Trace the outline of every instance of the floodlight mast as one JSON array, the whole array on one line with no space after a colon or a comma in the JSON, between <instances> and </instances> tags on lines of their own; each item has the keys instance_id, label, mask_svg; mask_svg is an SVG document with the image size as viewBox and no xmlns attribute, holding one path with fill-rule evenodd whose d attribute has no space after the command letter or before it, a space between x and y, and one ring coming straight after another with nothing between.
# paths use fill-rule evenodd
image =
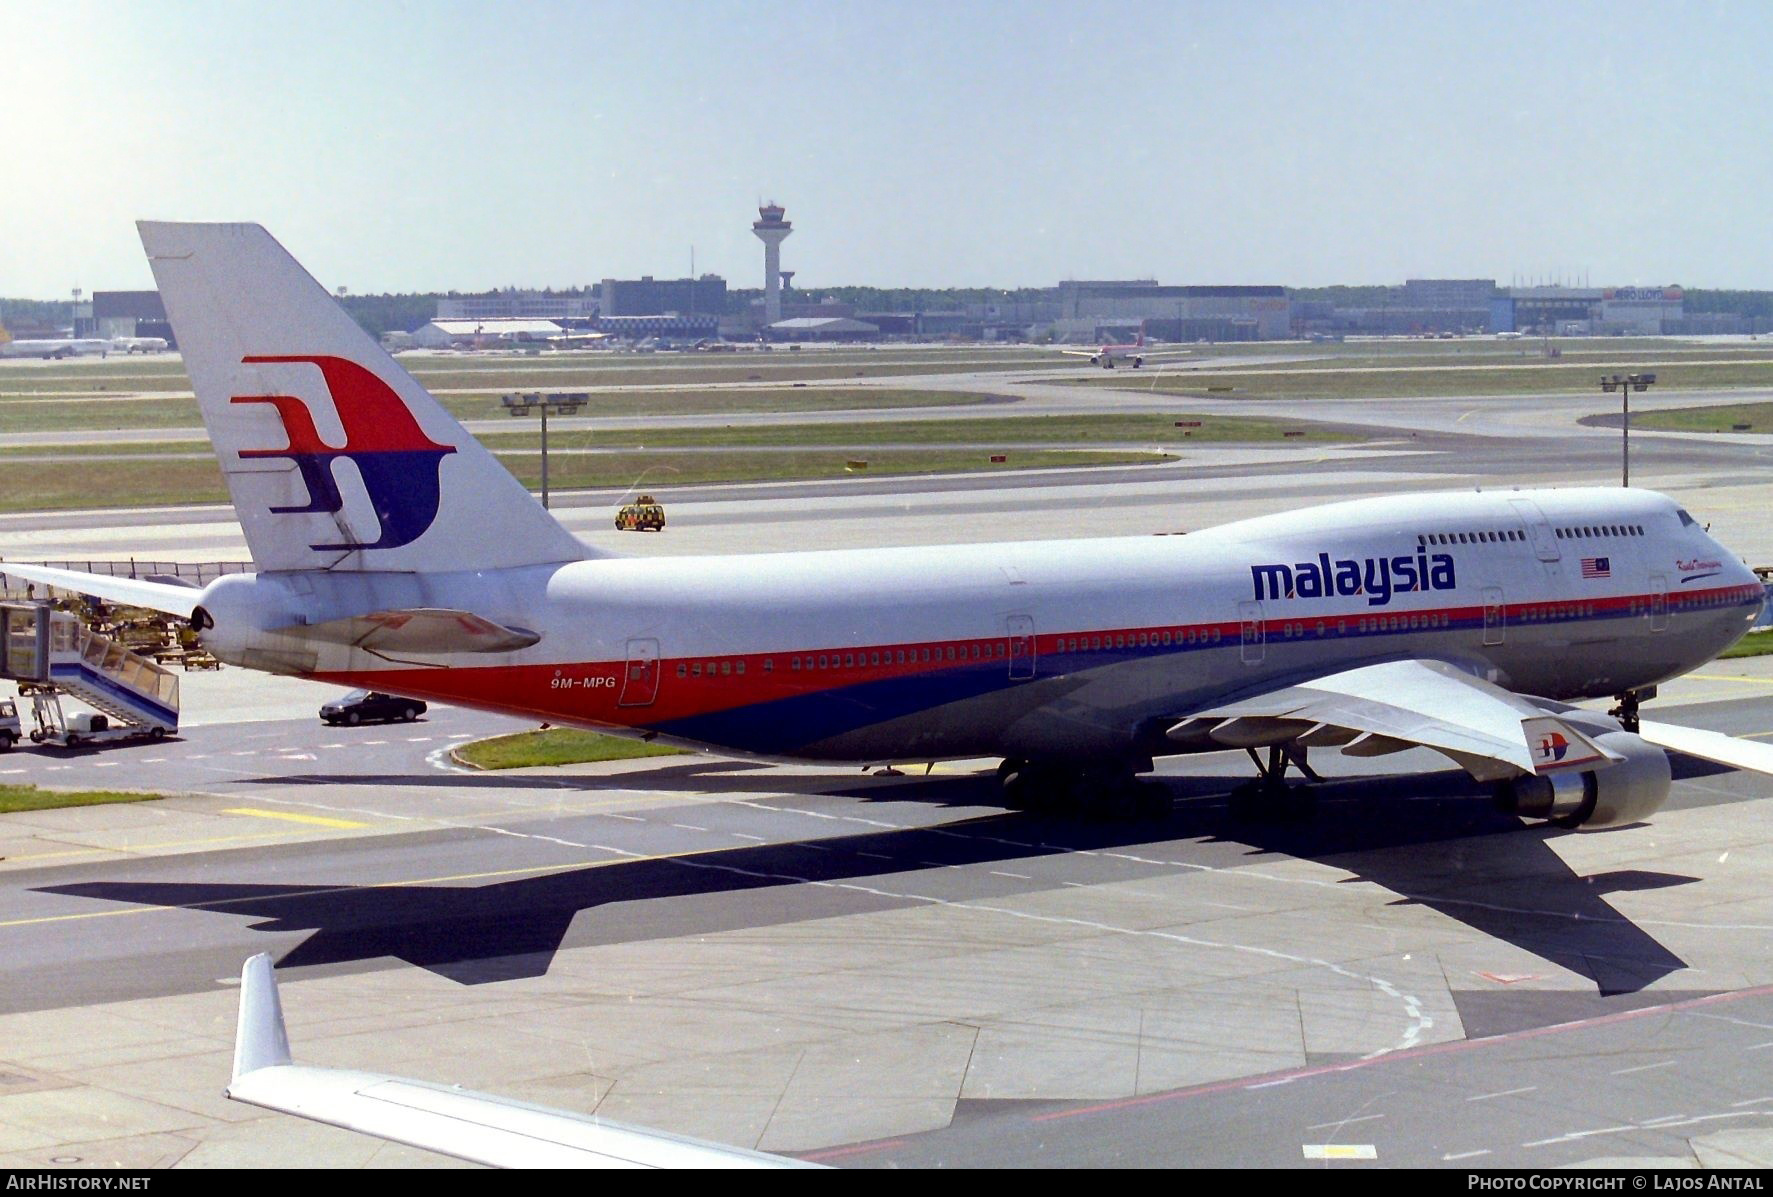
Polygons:
<instances>
[{"instance_id":1,"label":"floodlight mast","mask_svg":"<svg viewBox=\"0 0 1773 1197\"><path fill-rule=\"evenodd\" d=\"M588 401L589 393L549 393L531 392L507 394L501 400L508 413L514 417L527 416L532 406L539 408L541 427L540 449L541 455L541 503L546 510L550 505L548 431L548 418L550 411L565 415L575 414Z\"/></svg>"},{"instance_id":2,"label":"floodlight mast","mask_svg":"<svg viewBox=\"0 0 1773 1197\"><path fill-rule=\"evenodd\" d=\"M1601 376L1600 382L1603 393L1611 393L1616 390L1621 394L1622 410L1622 487L1630 487L1629 466L1629 396L1632 391L1644 392L1656 382L1656 373L1638 373L1623 375L1617 374Z\"/></svg>"}]
</instances>

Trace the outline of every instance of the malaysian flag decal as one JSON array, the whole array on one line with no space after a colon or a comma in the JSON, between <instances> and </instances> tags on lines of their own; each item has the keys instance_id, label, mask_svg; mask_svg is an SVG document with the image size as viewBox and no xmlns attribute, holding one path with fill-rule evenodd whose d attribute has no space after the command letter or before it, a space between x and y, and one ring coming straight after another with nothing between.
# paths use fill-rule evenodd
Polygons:
<instances>
[{"instance_id":1,"label":"malaysian flag decal","mask_svg":"<svg viewBox=\"0 0 1773 1197\"><path fill-rule=\"evenodd\" d=\"M1610 559L1606 557L1581 558L1581 578L1586 579L1606 578L1610 576Z\"/></svg>"}]
</instances>

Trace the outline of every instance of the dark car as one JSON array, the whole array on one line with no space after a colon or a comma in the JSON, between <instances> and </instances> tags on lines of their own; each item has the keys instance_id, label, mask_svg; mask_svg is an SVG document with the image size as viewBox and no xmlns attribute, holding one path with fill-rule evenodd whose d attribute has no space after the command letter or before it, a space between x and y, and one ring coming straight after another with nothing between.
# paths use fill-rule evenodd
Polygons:
<instances>
[{"instance_id":1,"label":"dark car","mask_svg":"<svg viewBox=\"0 0 1773 1197\"><path fill-rule=\"evenodd\" d=\"M427 704L423 701L359 689L320 707L319 716L322 721L331 725L345 724L354 725L367 722L411 721L427 711Z\"/></svg>"}]
</instances>

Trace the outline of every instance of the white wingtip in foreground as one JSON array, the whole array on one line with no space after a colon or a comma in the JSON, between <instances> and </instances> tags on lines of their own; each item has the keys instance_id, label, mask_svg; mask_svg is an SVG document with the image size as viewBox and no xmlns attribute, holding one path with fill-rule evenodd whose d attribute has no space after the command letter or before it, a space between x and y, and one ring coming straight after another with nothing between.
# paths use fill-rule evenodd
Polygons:
<instances>
[{"instance_id":1,"label":"white wingtip in foreground","mask_svg":"<svg viewBox=\"0 0 1773 1197\"><path fill-rule=\"evenodd\" d=\"M777 1168L820 1167L804 1161L709 1142L400 1077L293 1064L270 954L261 953L246 961L243 971L233 1079L224 1092L231 1099L483 1164L500 1167L647 1168Z\"/></svg>"}]
</instances>

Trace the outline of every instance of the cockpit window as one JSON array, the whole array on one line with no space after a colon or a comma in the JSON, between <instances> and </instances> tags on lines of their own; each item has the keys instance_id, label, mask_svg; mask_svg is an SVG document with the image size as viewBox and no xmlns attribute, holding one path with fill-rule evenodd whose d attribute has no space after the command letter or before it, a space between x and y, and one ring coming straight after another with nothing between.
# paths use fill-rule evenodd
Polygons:
<instances>
[{"instance_id":1,"label":"cockpit window","mask_svg":"<svg viewBox=\"0 0 1773 1197\"><path fill-rule=\"evenodd\" d=\"M1696 522L1685 509L1677 508L1677 515L1682 526L1694 526Z\"/></svg>"}]
</instances>

